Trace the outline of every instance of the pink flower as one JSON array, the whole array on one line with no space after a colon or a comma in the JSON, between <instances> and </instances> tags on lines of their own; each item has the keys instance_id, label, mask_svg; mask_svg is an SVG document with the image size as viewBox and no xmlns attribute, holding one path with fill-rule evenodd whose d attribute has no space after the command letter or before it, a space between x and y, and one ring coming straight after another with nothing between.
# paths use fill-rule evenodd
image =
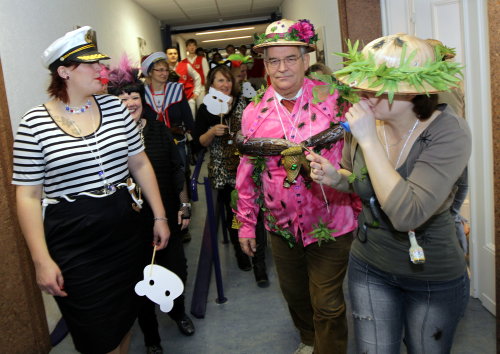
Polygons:
<instances>
[{"instance_id":1,"label":"pink flower","mask_svg":"<svg viewBox=\"0 0 500 354\"><path fill-rule=\"evenodd\" d=\"M314 27L309 21L304 19L305 20L300 20L289 28L289 30L290 34L293 30L296 30L299 38L304 41L307 42L315 35L314 31Z\"/></svg>"}]
</instances>

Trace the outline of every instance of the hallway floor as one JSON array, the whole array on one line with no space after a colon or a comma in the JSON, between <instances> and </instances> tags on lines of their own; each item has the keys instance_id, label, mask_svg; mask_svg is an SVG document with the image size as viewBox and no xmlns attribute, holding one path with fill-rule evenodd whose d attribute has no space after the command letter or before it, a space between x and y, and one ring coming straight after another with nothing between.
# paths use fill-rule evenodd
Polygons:
<instances>
[{"instance_id":1,"label":"hallway floor","mask_svg":"<svg viewBox=\"0 0 500 354\"><path fill-rule=\"evenodd\" d=\"M215 275L212 276L205 317L200 320L190 315L196 327L196 333L190 337L183 336L179 331L174 321L157 309L164 352L171 354L255 354L259 353L280 354L291 354L299 344L300 340L289 316L286 304L281 295L271 255L271 249L267 249L267 260L270 283L269 288L258 288L252 271L244 272L237 268L234 252L230 244L219 243L219 248L225 297L228 301L223 304L216 304L217 291L215 284ZM495 318L475 299L471 298L465 316L459 324L452 350L453 354L495 353ZM186 289L186 309L189 314L205 218L205 201L204 188L201 184L199 188L200 201L193 204L193 222L190 228L192 241L184 245L188 261L189 273ZM130 353L134 354L145 353L142 334L136 322L133 328L133 334ZM69 336L52 350L50 354L67 354L76 353L71 339ZM349 342L349 353L355 353L351 336ZM350 322L350 335L352 335L352 327Z\"/></svg>"}]
</instances>

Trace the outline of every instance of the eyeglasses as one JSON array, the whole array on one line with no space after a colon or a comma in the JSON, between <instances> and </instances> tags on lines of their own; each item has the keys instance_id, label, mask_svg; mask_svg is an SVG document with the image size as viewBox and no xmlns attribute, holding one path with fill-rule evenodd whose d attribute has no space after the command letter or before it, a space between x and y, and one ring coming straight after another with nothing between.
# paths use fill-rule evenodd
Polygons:
<instances>
[{"instance_id":1,"label":"eyeglasses","mask_svg":"<svg viewBox=\"0 0 500 354\"><path fill-rule=\"evenodd\" d=\"M270 67L274 68L278 68L281 62L283 61L286 66L291 66L295 65L300 58L302 58L302 56L298 56L292 55L294 56L289 56L284 58L284 59L273 58L265 60L265 61Z\"/></svg>"},{"instance_id":2,"label":"eyeglasses","mask_svg":"<svg viewBox=\"0 0 500 354\"><path fill-rule=\"evenodd\" d=\"M160 69L153 69L153 71L164 73L170 71L167 69L164 68Z\"/></svg>"}]
</instances>

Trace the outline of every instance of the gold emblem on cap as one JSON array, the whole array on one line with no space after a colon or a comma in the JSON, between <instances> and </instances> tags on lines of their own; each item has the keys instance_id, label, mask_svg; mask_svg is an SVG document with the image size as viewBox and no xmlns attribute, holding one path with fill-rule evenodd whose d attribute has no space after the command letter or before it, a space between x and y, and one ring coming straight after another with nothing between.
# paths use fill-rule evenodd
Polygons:
<instances>
[{"instance_id":1,"label":"gold emblem on cap","mask_svg":"<svg viewBox=\"0 0 500 354\"><path fill-rule=\"evenodd\" d=\"M92 34L92 30L88 30L85 36L85 41L88 43L92 43L93 41L92 36L93 38Z\"/></svg>"},{"instance_id":2,"label":"gold emblem on cap","mask_svg":"<svg viewBox=\"0 0 500 354\"><path fill-rule=\"evenodd\" d=\"M83 50L93 48L95 48L95 45L93 44L87 44L72 51L67 53L62 57L59 59L62 61L66 58L67 58L71 55Z\"/></svg>"},{"instance_id":3,"label":"gold emblem on cap","mask_svg":"<svg viewBox=\"0 0 500 354\"><path fill-rule=\"evenodd\" d=\"M99 53L100 54L82 55L77 57L78 59L82 60L91 61L95 61L104 58L106 58L106 56Z\"/></svg>"}]
</instances>

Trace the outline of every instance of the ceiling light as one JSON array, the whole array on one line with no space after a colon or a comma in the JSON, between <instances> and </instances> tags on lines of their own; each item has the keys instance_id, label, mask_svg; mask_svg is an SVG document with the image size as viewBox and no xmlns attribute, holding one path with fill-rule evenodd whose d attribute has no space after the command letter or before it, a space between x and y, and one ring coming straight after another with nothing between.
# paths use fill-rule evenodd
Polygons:
<instances>
[{"instance_id":1,"label":"ceiling light","mask_svg":"<svg viewBox=\"0 0 500 354\"><path fill-rule=\"evenodd\" d=\"M255 29L255 27L247 27L245 28L240 28L225 30L211 31L205 32L201 32L195 34L197 35L204 35L222 33L239 31L250 30Z\"/></svg>"},{"instance_id":2,"label":"ceiling light","mask_svg":"<svg viewBox=\"0 0 500 354\"><path fill-rule=\"evenodd\" d=\"M201 42L203 43L209 42L222 41L232 40L239 39L250 38L253 36L239 36L241 37L237 37L225 38L217 39L205 40Z\"/></svg>"}]
</instances>

